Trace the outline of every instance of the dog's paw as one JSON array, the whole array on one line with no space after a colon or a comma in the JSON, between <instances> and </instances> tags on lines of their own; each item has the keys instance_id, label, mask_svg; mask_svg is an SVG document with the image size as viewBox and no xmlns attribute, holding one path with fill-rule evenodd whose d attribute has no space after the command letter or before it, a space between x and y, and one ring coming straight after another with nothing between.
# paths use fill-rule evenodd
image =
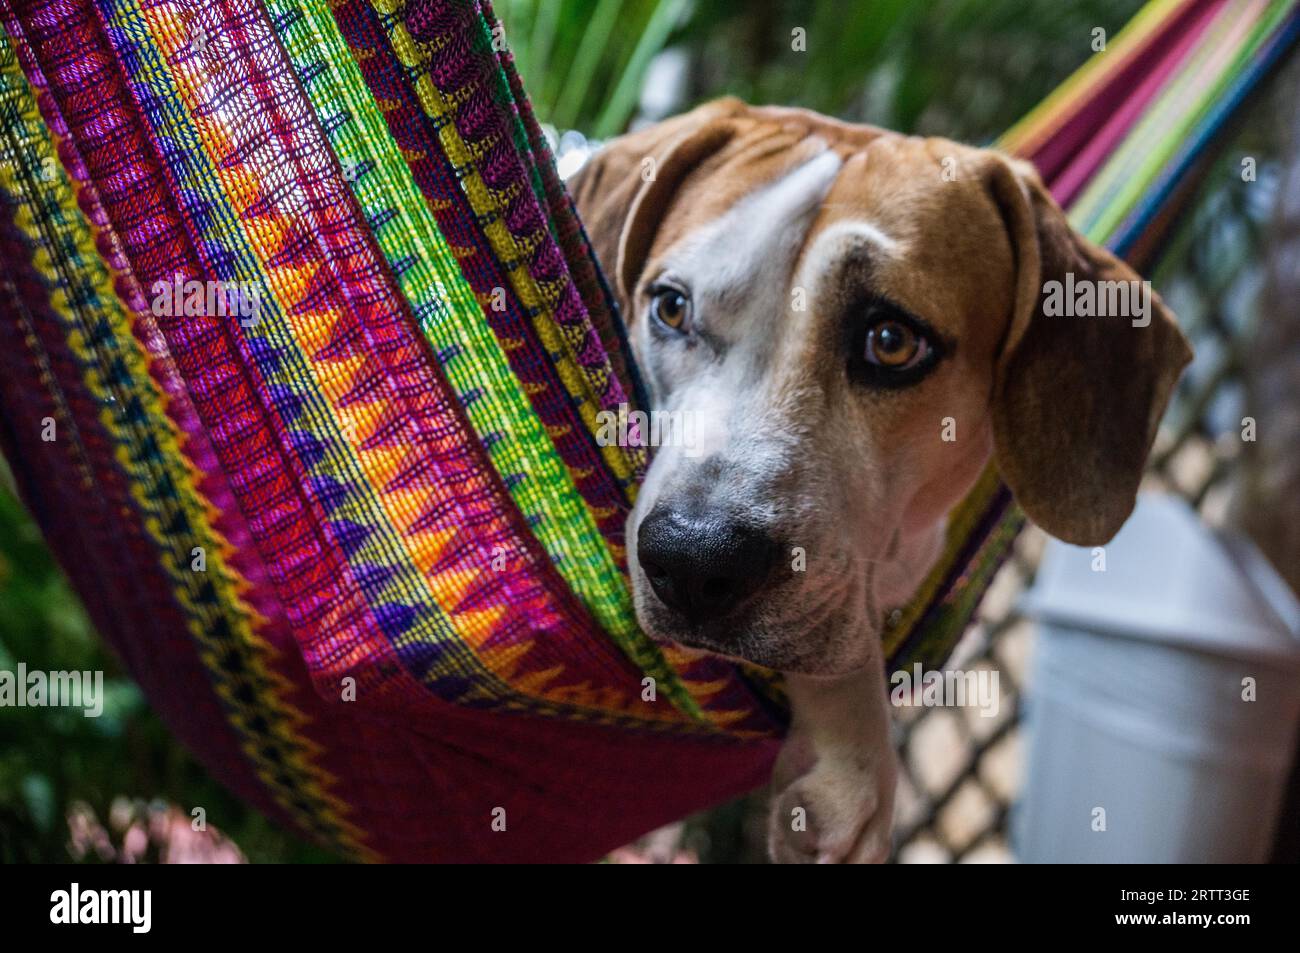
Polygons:
<instances>
[{"instance_id":1,"label":"dog's paw","mask_svg":"<svg viewBox=\"0 0 1300 953\"><path fill-rule=\"evenodd\" d=\"M781 764L775 775L777 785L769 819L769 853L775 863L883 863L890 854L897 767L894 753L887 744L867 752L858 752L856 757L822 757L805 773L784 784Z\"/></svg>"}]
</instances>

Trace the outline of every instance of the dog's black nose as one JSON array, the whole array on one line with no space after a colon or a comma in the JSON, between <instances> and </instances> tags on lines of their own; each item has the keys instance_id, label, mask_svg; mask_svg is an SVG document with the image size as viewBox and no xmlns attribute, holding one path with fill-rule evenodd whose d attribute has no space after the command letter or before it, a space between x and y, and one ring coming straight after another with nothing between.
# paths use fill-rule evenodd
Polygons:
<instances>
[{"instance_id":1,"label":"dog's black nose","mask_svg":"<svg viewBox=\"0 0 1300 953\"><path fill-rule=\"evenodd\" d=\"M637 555L642 570L659 598L690 621L698 622L724 615L737 607L768 579L776 565L779 549L775 541L762 532L730 520L694 516L671 507L656 505L641 523L637 536Z\"/></svg>"}]
</instances>

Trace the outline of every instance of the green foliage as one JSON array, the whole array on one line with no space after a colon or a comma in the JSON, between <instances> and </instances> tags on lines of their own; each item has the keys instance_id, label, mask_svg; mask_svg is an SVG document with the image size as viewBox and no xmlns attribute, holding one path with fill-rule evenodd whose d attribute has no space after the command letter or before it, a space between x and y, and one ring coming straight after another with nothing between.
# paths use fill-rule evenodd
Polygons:
<instances>
[{"instance_id":1,"label":"green foliage","mask_svg":"<svg viewBox=\"0 0 1300 953\"><path fill-rule=\"evenodd\" d=\"M1100 27L1111 39L1143 4L1141 0L942 0L922 3L915 0L711 0L689 4L681 0L498 0L497 11L539 116L561 129L574 128L600 139L622 132L635 113L638 93L653 55L668 46L685 51L689 63L686 107L729 93L753 102L803 106L845 118L978 142L990 140L1008 127L1092 53L1093 31ZM795 29L803 30L804 50L792 49Z\"/></svg>"},{"instance_id":2,"label":"green foliage","mask_svg":"<svg viewBox=\"0 0 1300 953\"><path fill-rule=\"evenodd\" d=\"M870 122L900 130L944 135L978 142L989 140L1006 129L1092 54L1092 31L1099 26L1111 39L1142 5L1142 0L1083 0L1065 5L1057 0L941 0L919 4L913 0L874 0L862 3L800 0L721 0L701 4L689 28L696 49L694 98L705 99L726 92L754 101L803 106L847 119ZM806 30L806 52L792 50L792 30Z\"/></svg>"},{"instance_id":3,"label":"green foliage","mask_svg":"<svg viewBox=\"0 0 1300 953\"><path fill-rule=\"evenodd\" d=\"M540 118L560 128L580 128L601 139L623 131L634 112L646 68L680 23L688 7L687 0L500 0L495 9L505 29L506 39Z\"/></svg>"}]
</instances>

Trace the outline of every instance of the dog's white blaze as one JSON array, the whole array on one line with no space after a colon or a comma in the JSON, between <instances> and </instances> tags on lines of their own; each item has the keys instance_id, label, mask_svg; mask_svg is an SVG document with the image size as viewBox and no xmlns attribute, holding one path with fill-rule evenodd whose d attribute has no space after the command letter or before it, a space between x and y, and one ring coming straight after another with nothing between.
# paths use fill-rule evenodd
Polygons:
<instances>
[{"instance_id":1,"label":"dog's white blaze","mask_svg":"<svg viewBox=\"0 0 1300 953\"><path fill-rule=\"evenodd\" d=\"M691 274L705 264L708 270L698 276L697 292L707 295L750 284L767 274L784 278L786 273L776 266L784 266L802 241L806 222L829 191L843 163L835 152L827 150L738 202L722 216L672 253L669 259L673 268Z\"/></svg>"},{"instance_id":2,"label":"dog's white blaze","mask_svg":"<svg viewBox=\"0 0 1300 953\"><path fill-rule=\"evenodd\" d=\"M738 201L718 219L672 248L664 258L664 270L686 281L713 334L727 343L729 350L720 365L705 372L698 368L696 380L671 383L675 370L663 371L669 380L659 380L651 365L652 384L675 389L670 408L691 415L694 441L689 456L696 462L727 451L734 441L746 443L746 466L759 469L762 441L748 442L745 429L758 425L759 410L746 405L754 400L758 369L752 355L762 347L762 334L737 338L728 332L737 327L757 328L782 318L785 285L813 218L840 171L843 162L837 154L823 147L816 155ZM663 470L675 464L678 454L661 451L656 469ZM648 322L643 322L637 332L643 349L651 348Z\"/></svg>"}]
</instances>

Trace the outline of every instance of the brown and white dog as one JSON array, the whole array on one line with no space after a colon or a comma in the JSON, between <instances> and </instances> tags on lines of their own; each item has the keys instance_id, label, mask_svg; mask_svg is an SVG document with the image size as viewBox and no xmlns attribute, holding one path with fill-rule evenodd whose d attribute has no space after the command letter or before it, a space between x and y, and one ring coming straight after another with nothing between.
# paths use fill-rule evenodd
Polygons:
<instances>
[{"instance_id":1,"label":"brown and white dog","mask_svg":"<svg viewBox=\"0 0 1300 953\"><path fill-rule=\"evenodd\" d=\"M1030 166L992 151L838 122L803 110L751 106L728 98L609 143L569 183L597 253L611 278L656 410L694 415L697 447L659 447L627 527L637 617L650 635L784 672L794 718L775 772L769 848L776 861L879 862L889 851L895 777L878 634L889 611L906 604L941 551L946 515L967 493L991 457L1028 517L1057 538L1084 546L1106 543L1127 519L1161 413L1190 351L1167 308L1153 295L1147 315L1049 316L1042 304L1048 282L1138 282L1132 269L1075 233Z\"/></svg>"}]
</instances>

